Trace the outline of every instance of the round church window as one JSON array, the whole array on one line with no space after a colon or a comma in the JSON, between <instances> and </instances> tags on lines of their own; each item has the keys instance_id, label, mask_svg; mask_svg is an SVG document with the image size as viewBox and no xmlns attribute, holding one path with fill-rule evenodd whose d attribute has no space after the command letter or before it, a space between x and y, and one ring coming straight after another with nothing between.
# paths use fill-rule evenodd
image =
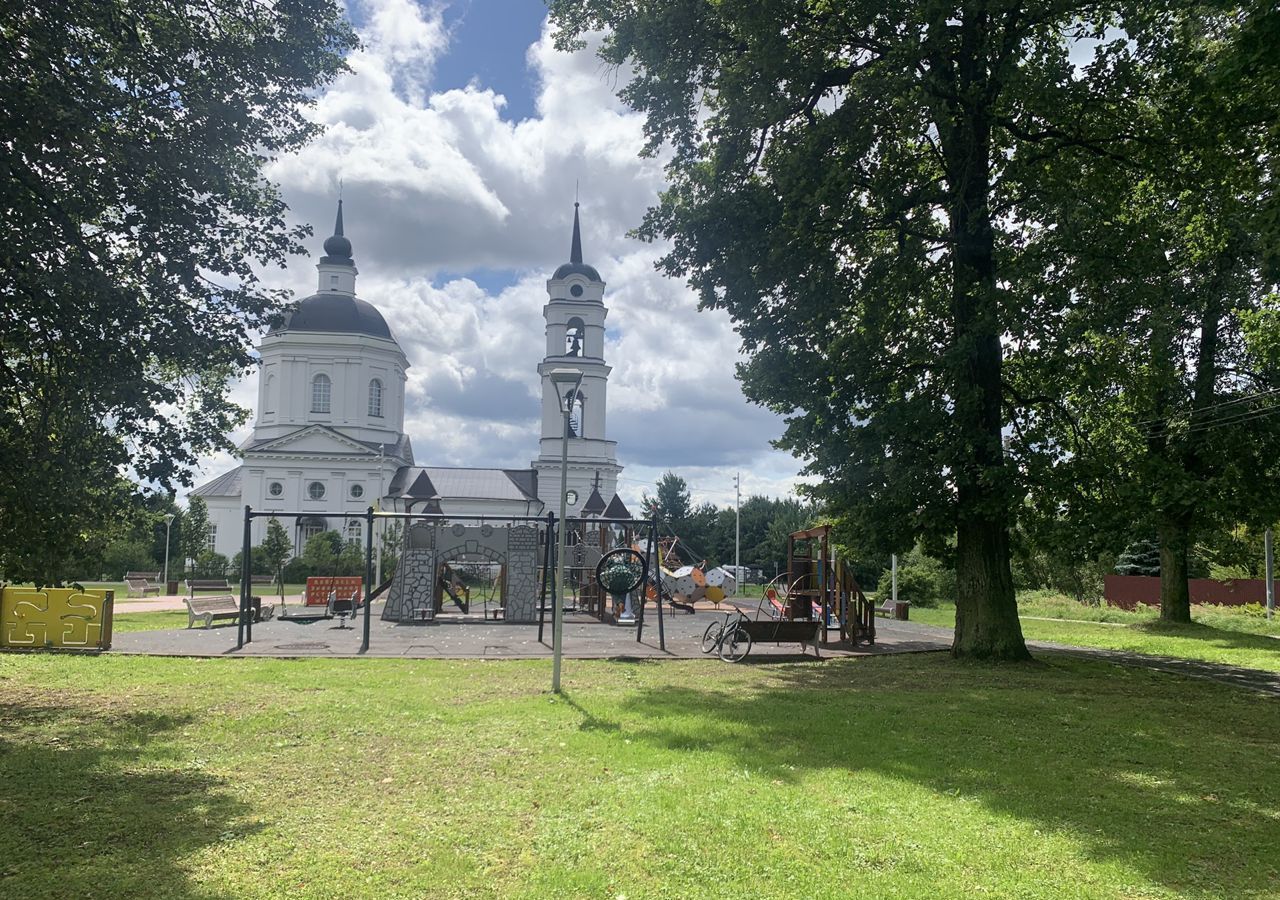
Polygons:
<instances>
[{"instance_id":1,"label":"round church window","mask_svg":"<svg viewBox=\"0 0 1280 900\"><path fill-rule=\"evenodd\" d=\"M358 484L352 484L350 487L350 497L357 499L362 497L364 492L362 485Z\"/></svg>"},{"instance_id":2,"label":"round church window","mask_svg":"<svg viewBox=\"0 0 1280 900\"><path fill-rule=\"evenodd\" d=\"M317 481L309 483L308 490L308 494L311 499L316 500L320 500L324 498L326 492L325 485Z\"/></svg>"},{"instance_id":3,"label":"round church window","mask_svg":"<svg viewBox=\"0 0 1280 900\"><path fill-rule=\"evenodd\" d=\"M584 290L581 285L575 284L570 287L570 292L573 297L579 297L583 295Z\"/></svg>"},{"instance_id":4,"label":"round church window","mask_svg":"<svg viewBox=\"0 0 1280 900\"><path fill-rule=\"evenodd\" d=\"M279 481L274 481L269 484L269 494L274 497L277 497L281 495L283 491L283 486Z\"/></svg>"}]
</instances>

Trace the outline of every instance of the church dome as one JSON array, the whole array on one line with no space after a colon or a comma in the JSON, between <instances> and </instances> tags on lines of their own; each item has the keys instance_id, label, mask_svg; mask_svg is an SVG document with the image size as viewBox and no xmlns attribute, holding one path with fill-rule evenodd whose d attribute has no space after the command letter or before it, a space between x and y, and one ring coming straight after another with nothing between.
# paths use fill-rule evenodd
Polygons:
<instances>
[{"instance_id":1,"label":"church dome","mask_svg":"<svg viewBox=\"0 0 1280 900\"><path fill-rule=\"evenodd\" d=\"M372 304L344 293L319 293L302 300L294 311L288 315L283 323L272 328L268 334L277 334L283 332L312 332L363 335L395 341L381 313Z\"/></svg>"},{"instance_id":2,"label":"church dome","mask_svg":"<svg viewBox=\"0 0 1280 900\"><path fill-rule=\"evenodd\" d=\"M326 256L333 258L349 260L352 258L352 245L349 239L340 233L331 236L324 241L323 246Z\"/></svg>"},{"instance_id":3,"label":"church dome","mask_svg":"<svg viewBox=\"0 0 1280 900\"><path fill-rule=\"evenodd\" d=\"M571 262L560 265L555 271L553 278L559 280L575 274L580 274L593 281L600 282L602 280L597 270L591 265L580 262Z\"/></svg>"}]
</instances>

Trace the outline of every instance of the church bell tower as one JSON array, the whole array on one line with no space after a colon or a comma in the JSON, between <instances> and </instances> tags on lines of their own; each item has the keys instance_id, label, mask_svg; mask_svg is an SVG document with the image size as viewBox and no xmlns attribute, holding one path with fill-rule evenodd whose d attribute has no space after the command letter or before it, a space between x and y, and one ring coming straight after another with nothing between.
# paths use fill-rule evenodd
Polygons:
<instances>
[{"instance_id":1,"label":"church bell tower","mask_svg":"<svg viewBox=\"0 0 1280 900\"><path fill-rule=\"evenodd\" d=\"M595 268L583 262L578 206L575 202L570 261L560 266L546 284L550 300L544 307L546 354L538 368L542 383L542 420L540 452L533 465L537 472L538 494L549 510L558 511L561 479L561 450L563 423L559 390L548 374L555 368L578 368L584 373L577 397L566 394L563 401L571 404L568 449L568 515L579 515L595 485L604 497L615 495L620 467L616 460L616 442L606 439L607 382L611 369L604 361L605 320L608 312L602 302L605 284Z\"/></svg>"}]
</instances>

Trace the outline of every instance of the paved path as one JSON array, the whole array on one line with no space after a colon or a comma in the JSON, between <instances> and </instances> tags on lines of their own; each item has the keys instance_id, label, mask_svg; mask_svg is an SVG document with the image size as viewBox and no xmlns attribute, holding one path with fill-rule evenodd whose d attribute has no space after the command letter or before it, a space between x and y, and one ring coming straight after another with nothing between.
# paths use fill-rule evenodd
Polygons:
<instances>
[{"instance_id":1,"label":"paved path","mask_svg":"<svg viewBox=\"0 0 1280 900\"><path fill-rule=\"evenodd\" d=\"M188 656L354 657L358 656L406 658L543 658L551 656L551 622L546 623L543 641L539 642L537 626L444 616L429 624L401 625L380 620L381 604L374 604L369 652L360 654L363 619L342 628L337 620L322 620L304 624L277 619L253 626L253 642L236 651L237 627L233 624L220 624L209 630L203 628L125 632L114 634L112 652ZM702 658L699 643L708 623L723 619L723 614L699 610L695 615L682 612L664 618L665 650L660 644L657 620L650 616L638 642L636 628L606 625L585 617L567 617L564 629L564 654L570 658ZM822 647L823 658L941 650L950 647L950 635L944 641L885 628L874 645ZM804 651L798 643L778 644L760 642L753 647L751 658L797 658L803 653L813 658L812 647Z\"/></svg>"},{"instance_id":2,"label":"paved path","mask_svg":"<svg viewBox=\"0 0 1280 900\"><path fill-rule=\"evenodd\" d=\"M551 626L548 622L541 643L535 626L445 616L430 624L400 625L380 620L381 604L374 604L369 652L360 654L363 620L358 620L343 628L333 619L301 624L278 619L253 626L253 642L236 651L237 628L224 623L208 630L200 628L116 633L111 652L156 655L348 658L364 656L383 658L548 658L551 654ZM666 648L661 648L656 620L650 617L638 642L634 628L605 625L584 617L568 617L564 629L564 655L576 659L627 658L703 658L698 645L708 623L724 615L701 609L695 614L678 613L663 620ZM1220 682L1280 697L1280 673L1198 661L1032 641L1027 644L1034 651L1098 660ZM834 645L822 647L823 658L950 650L952 629L918 623L879 619L875 645ZM813 652L797 645L757 643L750 658L794 659ZM156 610L158 601L151 600L144 608Z\"/></svg>"}]
</instances>

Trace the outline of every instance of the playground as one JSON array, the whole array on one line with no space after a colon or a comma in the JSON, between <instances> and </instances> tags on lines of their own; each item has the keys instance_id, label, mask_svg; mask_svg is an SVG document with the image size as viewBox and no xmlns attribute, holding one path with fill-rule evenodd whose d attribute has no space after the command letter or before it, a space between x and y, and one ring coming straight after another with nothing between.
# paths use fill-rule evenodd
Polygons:
<instances>
[{"instance_id":1,"label":"playground","mask_svg":"<svg viewBox=\"0 0 1280 900\"><path fill-rule=\"evenodd\" d=\"M363 656L410 658L535 658L551 654L555 613L563 617L563 653L571 658L692 658L712 652L733 663L752 654L774 658L807 654L837 656L943 649L948 645L936 635L891 629L878 640L874 608L834 550L825 526L790 536L787 571L762 590L758 599L738 598L735 578L728 570L681 558L678 536L660 534L656 520L535 517L487 518L418 513L365 514L366 576L309 578L302 597L265 597L265 579L248 574L253 521L282 513L246 509L239 597L226 579L187 581L187 628L139 630L112 635L114 599L110 591L7 589L0 603L5 647L60 647L158 655ZM385 583L373 584L374 524L390 518L404 523L398 565ZM138 584L143 599L127 606L149 605L146 584Z\"/></svg>"}]
</instances>

